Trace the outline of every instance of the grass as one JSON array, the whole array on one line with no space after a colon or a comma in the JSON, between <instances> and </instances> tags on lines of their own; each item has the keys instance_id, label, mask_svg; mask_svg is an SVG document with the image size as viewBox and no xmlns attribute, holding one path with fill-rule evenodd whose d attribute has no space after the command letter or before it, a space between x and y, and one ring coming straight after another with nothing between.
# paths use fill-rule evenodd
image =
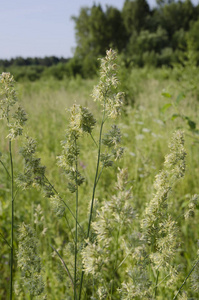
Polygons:
<instances>
[{"instance_id":1,"label":"grass","mask_svg":"<svg viewBox=\"0 0 199 300\"><path fill-rule=\"evenodd\" d=\"M146 206L153 197L154 191L153 184L155 176L163 169L164 157L169 152L168 144L173 132L179 128L185 130L185 146L187 153L187 169L184 180L174 185L169 204L172 209L172 216L177 222L181 241L176 249L175 263L180 269L180 277L174 288L169 291L160 284L153 295L154 299L172 299L194 265L197 254L198 226L197 222L198 212L196 205L195 216L192 220L187 222L181 217L187 209L191 195L197 194L199 178L198 165L198 137L183 118L172 119L172 115L176 113L175 107L171 106L163 112L162 107L169 102L174 101L182 91L186 94L185 98L179 103L178 110L182 115L186 115L197 124L198 116L198 108L197 91L186 87L186 82L176 80L174 72L165 69L161 71L151 70L133 70L128 80L128 84L134 92L134 107L127 106L117 121L122 133L122 145L125 149L125 155L116 165L103 171L93 200L97 201L93 213L93 221L99 222L96 216L110 200L112 195L116 195L115 184L117 180L118 166L123 169L128 168L128 182L127 187L133 186L132 197L128 201L139 217L134 220L127 234L121 228L114 236L112 242L108 247L113 256L113 265L117 266L124 260L118 272L109 273L114 277L112 285L106 270L101 269L101 275L110 287L107 296L99 279L94 276L85 276L84 283L87 288L87 294L100 299L128 299L124 292L118 296L117 287L121 288L121 282L129 280L125 272L129 264L135 264L128 253L126 259L117 248L124 238L131 244L133 240L132 232L137 234ZM65 112L65 108L70 108L74 103L89 107L96 119L100 119L102 112L102 107L92 100L91 93L98 79L90 80L76 79L58 82L54 81L27 83L17 86L22 104L28 116L27 127L28 134L38 141L37 156L41 158L41 164L47 166L46 175L73 211L78 207L77 215L80 224L84 229L88 228L88 218L95 174L96 160L98 151L94 143L86 135L79 144L80 150L78 168L86 179L84 183L78 190L78 203L66 188L67 180L57 166L56 157L62 153L62 147L60 141L64 139L64 133L69 123L69 114ZM76 289L79 290L80 282L76 279L81 277L81 248L84 243L75 241L76 251L71 241L76 232L79 241L85 240L77 224L66 209L65 218L57 218L49 200L43 197L38 190L32 189L19 192L16 198L14 231L24 222L34 228L38 241L38 251L45 270L41 271L45 285L48 299L76 299L78 294L72 296L71 282L61 263L60 258L64 260L70 272L75 275ZM10 202L8 202L11 185L8 175L1 164L0 214L1 226L1 233L6 240L10 242ZM0 281L0 299L7 299L9 294L9 247L2 238L0 271L3 275ZM13 299L31 299L25 287L20 283L21 273L14 258L14 275L15 289L18 282L18 297L13 292ZM22 138L13 143L12 152L14 159L15 178L23 169L23 163L18 151L24 142ZM3 126L3 133L1 137L2 162L9 167L8 142L5 138L7 129ZM189 297L198 297L198 292L192 288L190 276L183 287ZM156 270L148 266L150 280L161 283L162 278L152 273ZM94 247L96 231L92 227L90 247ZM93 135L96 140L100 127L100 122L97 122ZM104 127L105 132L110 129L112 122L108 120ZM164 90L173 96L168 99L161 95ZM82 299L91 299L85 292L85 287L82 292ZM14 246L16 252L18 245L18 239L15 233ZM143 295L131 299L148 299ZM123 253L128 252L130 245L126 249L122 248ZM60 256L53 252L51 244ZM107 210L106 214L110 217L111 211ZM112 264L105 266L111 270ZM104 252L104 261L108 258ZM76 260L76 272L73 271Z\"/></svg>"}]
</instances>

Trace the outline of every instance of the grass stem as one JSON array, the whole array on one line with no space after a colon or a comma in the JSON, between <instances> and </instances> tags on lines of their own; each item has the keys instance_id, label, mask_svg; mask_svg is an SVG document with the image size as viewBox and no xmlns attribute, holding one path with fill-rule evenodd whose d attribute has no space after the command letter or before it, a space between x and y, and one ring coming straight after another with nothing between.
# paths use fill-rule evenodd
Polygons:
<instances>
[{"instance_id":1,"label":"grass stem","mask_svg":"<svg viewBox=\"0 0 199 300\"><path fill-rule=\"evenodd\" d=\"M173 300L177 299L177 297L183 287L193 271L194 271L195 268L199 262L199 258L195 263L190 271L184 280L177 293L174 297Z\"/></svg>"},{"instance_id":2,"label":"grass stem","mask_svg":"<svg viewBox=\"0 0 199 300\"><path fill-rule=\"evenodd\" d=\"M70 208L60 195L53 185L51 183L45 175L45 178L46 180L53 190L55 192L59 198L63 203L69 211L76 222L76 218L74 214ZM85 236L85 233L82 227L77 220L78 227L79 226Z\"/></svg>"},{"instance_id":3,"label":"grass stem","mask_svg":"<svg viewBox=\"0 0 199 300\"><path fill-rule=\"evenodd\" d=\"M14 245L13 240L14 242L14 172L12 154L12 144L10 139L9 141L9 149L10 159L11 177L11 235L10 260L10 300L12 300L13 288L13 271L14 257L13 252L14 254Z\"/></svg>"},{"instance_id":4,"label":"grass stem","mask_svg":"<svg viewBox=\"0 0 199 300\"><path fill-rule=\"evenodd\" d=\"M8 170L5 165L2 161L1 159L0 162L5 170L7 174L9 177L10 179L11 177L11 176Z\"/></svg>"},{"instance_id":5,"label":"grass stem","mask_svg":"<svg viewBox=\"0 0 199 300\"><path fill-rule=\"evenodd\" d=\"M11 246L7 240L6 241L6 237L5 239L4 237L0 232L0 235L2 238L11 249Z\"/></svg>"},{"instance_id":6,"label":"grass stem","mask_svg":"<svg viewBox=\"0 0 199 300\"><path fill-rule=\"evenodd\" d=\"M106 103L106 98L105 96L104 102L104 106L102 119L101 123L99 136L98 151L98 155L96 169L95 177L94 181L92 197L90 209L89 219L88 226L87 235L87 239L89 238L90 232L91 222L92 220L93 208L95 196L96 187L98 182L99 176L98 178L100 160L101 154L101 150L102 136L103 128L105 120L105 115L106 109L105 111ZM82 270L80 282L79 300L81 300L81 296L82 288L83 283L84 271Z\"/></svg>"},{"instance_id":7,"label":"grass stem","mask_svg":"<svg viewBox=\"0 0 199 300\"><path fill-rule=\"evenodd\" d=\"M72 277L68 268L66 264L61 256L55 248L51 245L50 244L51 247L55 252L58 256L64 267L64 268L66 271L70 279L73 289L74 289L74 285Z\"/></svg>"},{"instance_id":8,"label":"grass stem","mask_svg":"<svg viewBox=\"0 0 199 300\"><path fill-rule=\"evenodd\" d=\"M75 164L76 170L76 179L75 177L76 185L76 212L75 233L75 256L74 273L74 300L78 299L77 298L77 289L76 285L77 281L77 252L78 234L78 184L77 180L78 168L78 159L76 154L76 160ZM76 138L75 140L75 147L77 150Z\"/></svg>"}]
</instances>

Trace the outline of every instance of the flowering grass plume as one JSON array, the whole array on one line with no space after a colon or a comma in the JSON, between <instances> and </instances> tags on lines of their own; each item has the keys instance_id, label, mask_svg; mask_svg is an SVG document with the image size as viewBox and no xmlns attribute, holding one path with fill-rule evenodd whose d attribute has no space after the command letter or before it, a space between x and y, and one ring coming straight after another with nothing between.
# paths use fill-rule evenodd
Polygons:
<instances>
[{"instance_id":1,"label":"flowering grass plume","mask_svg":"<svg viewBox=\"0 0 199 300\"><path fill-rule=\"evenodd\" d=\"M119 84L119 82L117 78L117 63L116 65L117 53L113 50L111 49L106 51L106 57L101 59L100 77L99 84L94 88L92 96L94 100L95 101L99 101L103 107L108 117L115 118L120 114L124 98L124 93L120 92L117 92L117 88Z\"/></svg>"},{"instance_id":2,"label":"flowering grass plume","mask_svg":"<svg viewBox=\"0 0 199 300\"><path fill-rule=\"evenodd\" d=\"M22 135L23 129L24 126L27 120L27 116L24 110L24 109L19 106L16 109L15 105L16 106L18 101L14 85L15 83L13 76L9 73L3 73L1 74L0 79L0 119L6 119L8 128L9 128L9 133L7 137L11 140L13 140L18 136Z\"/></svg>"},{"instance_id":3,"label":"flowering grass plume","mask_svg":"<svg viewBox=\"0 0 199 300\"><path fill-rule=\"evenodd\" d=\"M45 173L46 167L41 165L41 159L36 157L35 152L36 154L37 144L35 140L27 136L26 135L24 146L20 149L20 153L24 159L24 172L18 175L17 181L18 185L25 189L32 187L40 188L43 190L44 194L46 197L50 197L54 194L52 186L47 179L45 175Z\"/></svg>"},{"instance_id":4,"label":"flowering grass plume","mask_svg":"<svg viewBox=\"0 0 199 300\"><path fill-rule=\"evenodd\" d=\"M121 299L158 299L158 291L160 287L165 289L165 296L172 297L168 290L175 290L174 284L178 280L178 276L177 268L174 267L174 263L178 244L178 229L177 222L173 217L171 212L169 199L172 190L177 181L184 176L186 163L185 162L186 152L184 146L184 139L182 131L176 131L173 136L169 145L170 152L165 158L164 168L156 177L154 184L155 192L153 198L148 204L144 212L141 222L140 234L138 236L140 241L135 241L131 248L127 246L127 253L131 253L131 267L127 269L128 279L122 283L122 288L120 289Z\"/></svg>"},{"instance_id":5,"label":"flowering grass plume","mask_svg":"<svg viewBox=\"0 0 199 300\"><path fill-rule=\"evenodd\" d=\"M195 215L196 209L199 205L199 195L197 194L196 194L192 196L189 202L188 206L188 210L185 212L184 216L186 220L194 217Z\"/></svg>"},{"instance_id":6,"label":"flowering grass plume","mask_svg":"<svg viewBox=\"0 0 199 300\"><path fill-rule=\"evenodd\" d=\"M121 140L121 134L119 128L115 125L106 133L103 132L105 123L108 118L116 118L120 114L123 102L123 93L117 91L118 86L119 82L117 78L117 66L116 61L117 55L114 50L111 49L106 52L106 58L101 59L100 74L99 83L96 87L95 85L92 96L94 100L100 102L103 108L102 113L102 118L99 131L98 145L95 141L95 143L98 149L97 161L95 174L93 186L92 198L90 204L90 208L88 224L86 245L92 247L96 248L93 253L91 248L90 250L94 257L94 252L99 248L97 244L90 244L89 238L90 236L91 224L93 220L93 216L96 188L103 170L105 168L112 166L114 161L118 160L123 154L123 148L119 147ZM99 285L98 293L98 297L106 297L106 289L102 286L102 290ZM81 275L80 288L79 299L81 299L81 295L83 283L84 274L86 271L85 267ZM103 256L99 256L99 260ZM96 252L97 257L99 255ZM92 257L89 258L92 260Z\"/></svg>"},{"instance_id":7,"label":"flowering grass plume","mask_svg":"<svg viewBox=\"0 0 199 300\"><path fill-rule=\"evenodd\" d=\"M149 255L152 266L157 273L157 277L161 270L164 274L169 272L167 283L168 286L177 280L177 270L172 266L172 262L175 257L178 240L177 238L178 228L176 220L172 218L172 213L169 204L169 198L173 188L177 181L184 176L186 163L185 161L186 153L184 146L184 136L182 131L179 130L174 133L169 145L170 153L165 157L164 168L156 177L154 184L155 192L154 196L147 206L144 213L144 217L141 224L143 232L143 240L145 238L151 253Z\"/></svg>"},{"instance_id":8,"label":"flowering grass plume","mask_svg":"<svg viewBox=\"0 0 199 300\"><path fill-rule=\"evenodd\" d=\"M7 167L0 158L0 162L4 168L8 175L10 180L10 190L11 202L10 200L11 215L10 213L11 218L10 225L11 223L10 238L10 243L3 237L4 241L9 244L10 250L10 276L9 280L10 288L10 299L12 299L13 289L14 253L14 231L15 225L14 227L15 217L15 199L14 192L15 194L14 177L14 169L12 147L12 141L16 139L17 137L22 135L23 128L27 120L26 114L24 110L18 105L18 101L14 85L15 83L13 76L9 73L4 72L0 76L0 119L5 119L8 129L8 136L7 134L8 141L9 155L10 173Z\"/></svg>"},{"instance_id":9,"label":"flowering grass plume","mask_svg":"<svg viewBox=\"0 0 199 300\"><path fill-rule=\"evenodd\" d=\"M128 178L128 174L126 169L122 170L119 170L117 183L116 186L117 193L109 200L104 200L99 210L97 210L95 219L92 223L92 237L86 241L86 247L82 250L83 265L85 272L90 280L95 283L94 292L93 296L98 297L94 299L108 299L112 294L119 296L117 289L120 284L120 271L118 267L124 258L122 252L121 245L126 232L131 225L135 217L135 213L129 201L131 198L131 189L127 189Z\"/></svg>"},{"instance_id":10,"label":"flowering grass plume","mask_svg":"<svg viewBox=\"0 0 199 300\"><path fill-rule=\"evenodd\" d=\"M19 228L19 235L18 239L19 243L17 254L17 262L18 266L21 270L22 285L29 291L31 298L34 297L41 296L44 292L45 287L41 273L42 273L42 267L41 260L38 253L38 240L35 232L33 228L29 225L22 223Z\"/></svg>"},{"instance_id":11,"label":"flowering grass plume","mask_svg":"<svg viewBox=\"0 0 199 300\"><path fill-rule=\"evenodd\" d=\"M85 133L91 134L96 122L93 116L88 109L79 105L74 104L70 110L70 117L68 129L67 128L65 139L62 143L62 149L63 147L62 155L57 157L58 161L58 165L63 168L69 179L68 186L69 189L72 193L76 191L77 187L81 185L84 181L84 177L80 173L77 168L77 161L80 151L77 141L81 136Z\"/></svg>"},{"instance_id":12,"label":"flowering grass plume","mask_svg":"<svg viewBox=\"0 0 199 300\"><path fill-rule=\"evenodd\" d=\"M154 187L156 191L153 198L147 206L144 214L144 218L142 222L142 227L145 233L147 238L148 244L155 245L157 239L159 241L158 231L162 235L166 235L165 228L168 230L174 226L174 223L170 219L167 208L168 206L168 199L173 187L177 181L179 179L184 176L185 172L185 162L186 152L184 146L184 139L182 131L176 131L173 136L171 142L169 146L170 150L170 154L165 157L164 168L156 177L154 184ZM171 227L166 228L169 222ZM172 240L173 237L169 236ZM163 222L166 221L166 223Z\"/></svg>"},{"instance_id":13,"label":"flowering grass plume","mask_svg":"<svg viewBox=\"0 0 199 300\"><path fill-rule=\"evenodd\" d=\"M2 73L0 77L1 89L0 94L1 98L0 103L1 115L1 119L5 118L7 119L9 118L9 114L11 107L13 107L18 100L16 94L15 87L14 89L14 84L15 82L13 76L9 73L4 73L6 72Z\"/></svg>"}]
</instances>

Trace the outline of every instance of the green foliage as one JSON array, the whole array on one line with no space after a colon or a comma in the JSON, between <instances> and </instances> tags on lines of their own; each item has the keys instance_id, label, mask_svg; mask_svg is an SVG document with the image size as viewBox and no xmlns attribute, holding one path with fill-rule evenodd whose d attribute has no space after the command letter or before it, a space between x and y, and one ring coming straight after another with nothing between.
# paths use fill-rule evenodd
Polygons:
<instances>
[{"instance_id":1,"label":"green foliage","mask_svg":"<svg viewBox=\"0 0 199 300\"><path fill-rule=\"evenodd\" d=\"M55 56L40 58L25 58L19 57L9 60L0 60L0 71L5 72L11 72L17 81L36 81L42 78L49 79L50 77L60 80L77 77L75 76L79 75L84 78L93 78L98 73L100 65L97 58L104 56L107 48L111 47L115 48L123 59L126 66L131 70L132 68L132 61L135 66L159 67L166 66L173 67L174 62L183 64L183 59L185 59L187 52L191 53L193 64L198 65L198 27L199 5L194 6L190 0L182 1L157 1L157 6L151 9L146 0L126 0L121 11L112 6L107 6L104 10L101 5L94 4L89 7L81 7L79 15L71 17L75 24L76 46L73 58L68 59L53 57Z\"/></svg>"},{"instance_id":2,"label":"green foliage","mask_svg":"<svg viewBox=\"0 0 199 300\"><path fill-rule=\"evenodd\" d=\"M118 49L119 53L122 53L140 67L147 65L157 67L164 65L171 65L175 62L179 62L179 55L187 50L186 33L189 32L191 22L197 21L198 15L198 11L193 5L190 0L184 2L178 1L162 1L158 6L151 10L146 0L126 0L124 4L121 12L112 7L107 7L104 12L100 5L94 5L90 8L82 8L78 17L73 17L75 24L77 46L75 54L83 63L83 73L85 77L90 71L90 75L95 74L97 65L94 58L104 55L106 48L112 46ZM90 63L88 57L91 58Z\"/></svg>"},{"instance_id":3,"label":"green foliage","mask_svg":"<svg viewBox=\"0 0 199 300\"><path fill-rule=\"evenodd\" d=\"M182 29L185 31L189 30L190 21L194 19L195 17L195 10L193 5L191 1L190 0L182 2L180 1L177 2L171 1L171 3L165 4L160 11L161 14L162 12L161 24L166 30L168 33L169 37L172 37L174 32L178 31L178 30Z\"/></svg>"},{"instance_id":4,"label":"green foliage","mask_svg":"<svg viewBox=\"0 0 199 300\"><path fill-rule=\"evenodd\" d=\"M111 7L107 7L105 13L102 9L100 5L94 5L90 8L82 8L78 17L72 17L75 22L76 35L77 45L75 53L75 57L79 58L82 62L82 73L84 77L89 77L95 74L98 66L96 58L104 55L106 49L111 46L121 51L123 47L124 42L126 38L125 29L120 11L115 8Z\"/></svg>"},{"instance_id":5,"label":"green foliage","mask_svg":"<svg viewBox=\"0 0 199 300\"><path fill-rule=\"evenodd\" d=\"M51 78L35 82L26 82L18 85L23 105L29 116L28 125L28 136L36 136L37 142L26 135L12 141L13 148L14 168L15 233L19 228L19 235L14 234L14 257L18 257L18 266L14 258L14 278L17 295L13 294L13 299L45 299L45 294L38 295L45 288L46 299L75 299L81 294L81 299L185 299L198 297L198 207L198 149L197 128L198 110L197 89L193 87L197 80L197 68L189 63L182 68L176 65L173 70L166 68L151 70L147 68L126 71L125 63L130 64L129 58L119 60L123 65L119 75L123 78L122 85L128 93L129 104L122 111L123 94L118 93L119 82L117 72L115 51L108 51L106 58L101 59L100 78L92 80L84 80L79 77L68 80L58 80ZM7 299L9 294L8 287L11 237L10 214L11 209L10 192L12 188L10 176L10 158L6 136L9 129L5 118L2 126L0 162L0 218L1 260L0 299ZM12 108L11 118L16 113L24 121L24 114L19 111L17 101ZM5 90L1 95L1 107L6 117ZM69 114L65 116L64 106L71 107ZM8 97L7 105L13 102L13 98ZM62 168L57 167L57 156L61 157L58 161ZM12 93L13 86L9 86L11 96L16 95ZM96 102L91 101L91 93ZM112 119L120 114L120 119ZM167 151L167 142L171 141ZM17 148L21 148L19 156ZM18 191L16 185L20 182ZM171 137L174 130L177 132ZM123 157L117 161L123 153Z\"/></svg>"},{"instance_id":6,"label":"green foliage","mask_svg":"<svg viewBox=\"0 0 199 300\"><path fill-rule=\"evenodd\" d=\"M173 112L170 117L173 122L176 118L181 118L187 126L186 125L186 129L189 131L189 135L191 132L192 137L196 139L197 141L198 137L199 130L198 130L196 122L191 119L190 116L185 115L183 111L182 113L180 107L182 101L186 98L185 94L182 92L178 94L175 100L173 100L172 99L172 95L171 94L167 92L163 92L162 95L163 96L166 98L171 100L171 102L164 104L164 105L161 109L161 111L164 115L167 110L172 110L170 109L171 107L173 108Z\"/></svg>"},{"instance_id":7,"label":"green foliage","mask_svg":"<svg viewBox=\"0 0 199 300\"><path fill-rule=\"evenodd\" d=\"M148 4L146 0L137 0L133 1L129 0L126 0L123 7L122 11L123 21L127 32L129 36L134 32L138 33L142 30L146 29L147 25L147 18L150 14L150 9Z\"/></svg>"},{"instance_id":8,"label":"green foliage","mask_svg":"<svg viewBox=\"0 0 199 300\"><path fill-rule=\"evenodd\" d=\"M190 51L192 58L191 58L194 64L195 63L197 66L199 63L199 53L198 55L199 49L198 35L199 25L199 20L195 22L193 22L191 23L191 27L189 33L188 31L187 38L188 50Z\"/></svg>"},{"instance_id":9,"label":"green foliage","mask_svg":"<svg viewBox=\"0 0 199 300\"><path fill-rule=\"evenodd\" d=\"M18 266L21 270L21 280L20 284L23 288L27 289L30 294L32 299L35 296L40 296L44 291L44 284L41 273L42 266L41 265L41 260L38 254L38 240L36 236L35 231L30 226L23 223L19 229L19 236L18 240L19 244L17 254L17 260ZM20 294L20 288L19 283L15 287L18 297Z\"/></svg>"}]
</instances>

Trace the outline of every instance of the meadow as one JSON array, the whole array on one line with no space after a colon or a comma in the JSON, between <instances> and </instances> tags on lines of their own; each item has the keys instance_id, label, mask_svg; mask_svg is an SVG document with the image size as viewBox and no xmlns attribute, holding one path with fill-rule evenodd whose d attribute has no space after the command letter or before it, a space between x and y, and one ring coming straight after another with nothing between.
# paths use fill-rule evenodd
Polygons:
<instances>
[{"instance_id":1,"label":"meadow","mask_svg":"<svg viewBox=\"0 0 199 300\"><path fill-rule=\"evenodd\" d=\"M23 134L15 139L7 138L10 127L6 125L6 120L1 120L0 211L1 237L0 258L0 299L70 299L199 299L199 279L198 247L199 233L198 220L199 144L198 103L199 105L198 69L190 65L180 67L155 69L141 68L133 68L126 74L124 67L118 66L119 78L122 84L116 88L126 94L120 115L114 120L107 114L102 120L103 108L92 96L94 86L99 84L99 76L93 79L69 78L58 80L51 78L31 82L27 81L14 84L19 101L27 115L27 121L23 129ZM68 168L66 160L69 156L67 143L74 136L78 143L75 159ZM14 249L13 260L13 291L10 297L10 248ZM88 107L93 116L83 109L85 121L84 128L78 124L81 107ZM29 162L41 157L37 164L36 171L31 172ZM28 170L36 178L26 179L21 175ZM13 180L9 146L12 140ZM24 154L27 140L32 151ZM101 141L98 136L103 122L103 129ZM102 160L96 173L97 158ZM14 223L11 215L14 200ZM110 94L116 87L110 83ZM10 243L13 226L13 247ZM102 143L100 155L98 139Z\"/></svg>"}]
</instances>

